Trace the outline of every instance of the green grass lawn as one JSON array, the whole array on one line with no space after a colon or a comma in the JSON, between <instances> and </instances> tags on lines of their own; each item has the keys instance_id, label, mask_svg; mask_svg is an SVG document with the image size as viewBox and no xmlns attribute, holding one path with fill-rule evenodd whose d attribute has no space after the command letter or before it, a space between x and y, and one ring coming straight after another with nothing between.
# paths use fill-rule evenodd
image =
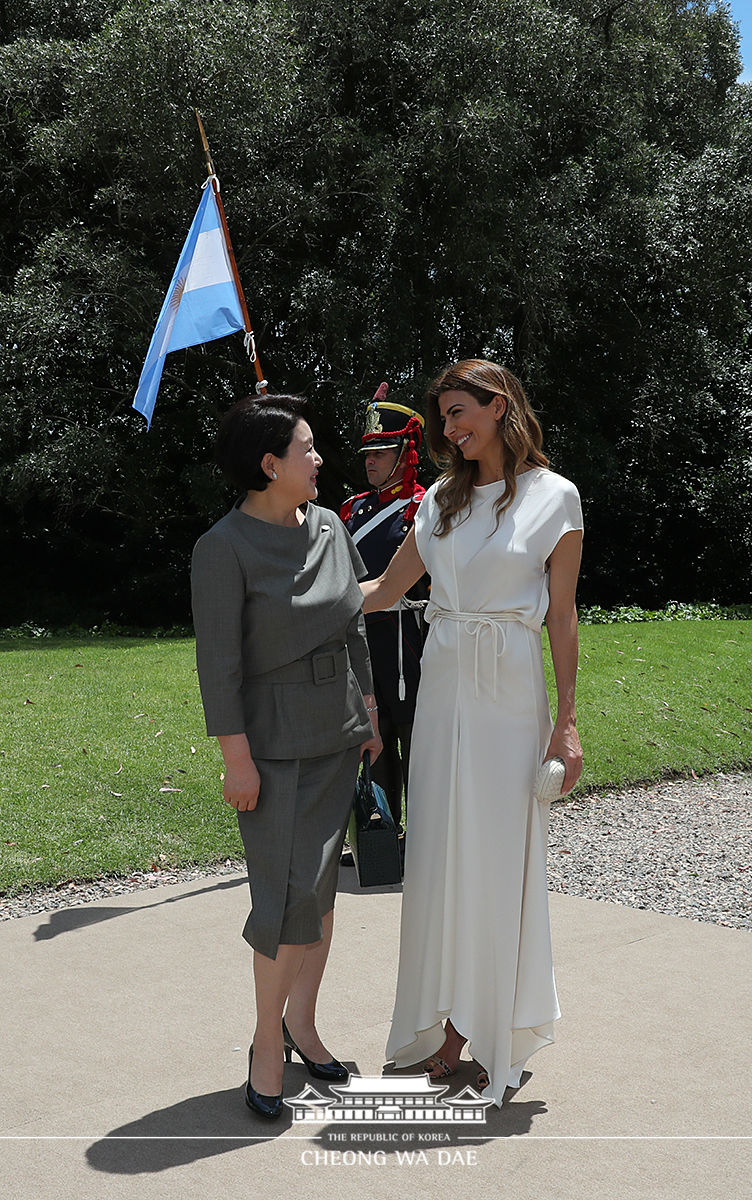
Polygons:
<instances>
[{"instance_id":1,"label":"green grass lawn","mask_svg":"<svg viewBox=\"0 0 752 1200\"><path fill-rule=\"evenodd\" d=\"M581 786L590 788L652 780L671 774L687 775L752 765L752 622L719 620L588 626L580 627L581 652L578 680L578 725L586 759ZM549 691L553 695L553 672L546 652L546 662Z\"/></svg>"},{"instance_id":2,"label":"green grass lawn","mask_svg":"<svg viewBox=\"0 0 752 1200\"><path fill-rule=\"evenodd\" d=\"M2 851L0 891L110 873L243 856L233 811L221 801L221 758L215 741L206 738L195 670L194 646L192 640L84 639L77 641L38 641L19 650L18 642L0 644L0 703L4 717L0 748L0 847Z\"/></svg>"},{"instance_id":3,"label":"green grass lawn","mask_svg":"<svg viewBox=\"0 0 752 1200\"><path fill-rule=\"evenodd\" d=\"M190 863L205 864L243 855L233 812L221 801L221 759L215 741L206 739L190 640L86 639L0 642L0 705L3 717L0 745L0 891ZM752 621L689 621L583 627L579 693L579 724L587 759L581 787L595 787L747 765L752 762Z\"/></svg>"}]
</instances>

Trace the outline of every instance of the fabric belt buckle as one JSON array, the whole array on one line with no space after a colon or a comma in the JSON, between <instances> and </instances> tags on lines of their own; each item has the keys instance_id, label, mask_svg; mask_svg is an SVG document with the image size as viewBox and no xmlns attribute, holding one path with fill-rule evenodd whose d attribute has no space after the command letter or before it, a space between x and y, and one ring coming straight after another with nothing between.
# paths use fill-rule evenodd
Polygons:
<instances>
[{"instance_id":1,"label":"fabric belt buckle","mask_svg":"<svg viewBox=\"0 0 752 1200\"><path fill-rule=\"evenodd\" d=\"M338 676L338 654L334 652L324 652L322 653L313 655L311 660L314 684L321 685L331 682Z\"/></svg>"}]
</instances>

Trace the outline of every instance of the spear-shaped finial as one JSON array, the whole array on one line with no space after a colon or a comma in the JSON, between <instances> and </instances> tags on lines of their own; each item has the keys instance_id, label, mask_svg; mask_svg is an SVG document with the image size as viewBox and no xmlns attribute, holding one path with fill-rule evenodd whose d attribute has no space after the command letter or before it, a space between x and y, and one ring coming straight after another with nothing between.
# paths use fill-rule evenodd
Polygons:
<instances>
[{"instance_id":1,"label":"spear-shaped finial","mask_svg":"<svg viewBox=\"0 0 752 1200\"><path fill-rule=\"evenodd\" d=\"M204 151L209 175L211 176L215 174L214 166L211 156L207 138L201 118L197 109L193 109L195 114Z\"/></svg>"}]
</instances>

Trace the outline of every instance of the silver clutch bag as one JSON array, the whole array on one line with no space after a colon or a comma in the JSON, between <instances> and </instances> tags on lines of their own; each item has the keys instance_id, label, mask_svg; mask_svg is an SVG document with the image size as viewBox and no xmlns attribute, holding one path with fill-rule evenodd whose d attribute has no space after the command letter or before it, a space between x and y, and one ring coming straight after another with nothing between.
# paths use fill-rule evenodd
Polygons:
<instances>
[{"instance_id":1,"label":"silver clutch bag","mask_svg":"<svg viewBox=\"0 0 752 1200\"><path fill-rule=\"evenodd\" d=\"M562 759L557 756L544 762L537 774L534 789L535 798L541 803L549 804L554 800L559 798L566 771L565 765Z\"/></svg>"}]
</instances>

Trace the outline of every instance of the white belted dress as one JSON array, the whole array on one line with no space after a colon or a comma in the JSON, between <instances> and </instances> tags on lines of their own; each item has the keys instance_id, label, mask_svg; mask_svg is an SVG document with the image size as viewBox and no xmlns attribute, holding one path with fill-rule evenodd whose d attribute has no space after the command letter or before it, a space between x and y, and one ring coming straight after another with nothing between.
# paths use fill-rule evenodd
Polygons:
<instances>
[{"instance_id":1,"label":"white belted dress","mask_svg":"<svg viewBox=\"0 0 752 1200\"><path fill-rule=\"evenodd\" d=\"M470 1054L488 1070L491 1083L483 1094L500 1105L506 1086L518 1086L526 1059L553 1040L553 1022L560 1016L553 974L546 879L547 809L531 795L536 773L549 744L552 726L543 670L540 631L548 606L547 559L565 532L583 528L579 496L573 484L547 469L535 468L518 476L516 497L496 528L494 502L504 492L504 482L474 488L470 514L442 539L433 534L438 516L434 485L423 499L415 519L417 547L431 577L430 628L423 656L410 763L410 799L397 994L386 1056L400 1067L420 1063L441 1047L446 1016L469 1041Z\"/></svg>"}]
</instances>

